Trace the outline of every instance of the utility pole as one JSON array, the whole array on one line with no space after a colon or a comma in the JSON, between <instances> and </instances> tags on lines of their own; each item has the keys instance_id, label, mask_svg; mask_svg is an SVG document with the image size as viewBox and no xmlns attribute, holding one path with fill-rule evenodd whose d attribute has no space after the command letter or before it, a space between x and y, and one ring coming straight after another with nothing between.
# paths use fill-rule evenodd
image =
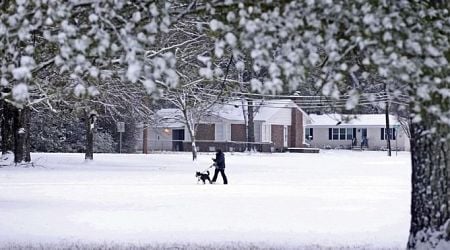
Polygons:
<instances>
[{"instance_id":1,"label":"utility pole","mask_svg":"<svg viewBox=\"0 0 450 250\"><path fill-rule=\"evenodd\" d=\"M148 154L148 124L144 124L143 131L143 152L144 154Z\"/></svg>"},{"instance_id":2,"label":"utility pole","mask_svg":"<svg viewBox=\"0 0 450 250\"><path fill-rule=\"evenodd\" d=\"M388 154L388 156L391 156L391 145L390 140L391 136L390 133L389 116L389 103L390 102L386 101L385 114L386 121L385 138L387 142Z\"/></svg>"}]
</instances>

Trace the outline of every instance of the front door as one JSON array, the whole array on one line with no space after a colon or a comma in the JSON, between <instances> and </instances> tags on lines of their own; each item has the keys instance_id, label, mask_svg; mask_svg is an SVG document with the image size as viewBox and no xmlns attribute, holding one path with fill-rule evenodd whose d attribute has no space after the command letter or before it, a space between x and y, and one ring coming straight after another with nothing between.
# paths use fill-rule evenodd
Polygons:
<instances>
[{"instance_id":1,"label":"front door","mask_svg":"<svg viewBox=\"0 0 450 250\"><path fill-rule=\"evenodd\" d=\"M368 147L368 139L367 128L362 128L361 131L361 146L365 146Z\"/></svg>"},{"instance_id":2,"label":"front door","mask_svg":"<svg viewBox=\"0 0 450 250\"><path fill-rule=\"evenodd\" d=\"M183 151L184 132L184 129L176 129L172 131L173 150L174 151Z\"/></svg>"}]
</instances>

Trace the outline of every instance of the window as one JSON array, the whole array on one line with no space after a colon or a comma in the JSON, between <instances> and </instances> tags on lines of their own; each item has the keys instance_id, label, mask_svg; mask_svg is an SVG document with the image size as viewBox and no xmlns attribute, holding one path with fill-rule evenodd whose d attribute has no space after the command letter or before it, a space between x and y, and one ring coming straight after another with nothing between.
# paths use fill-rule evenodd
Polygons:
<instances>
[{"instance_id":1,"label":"window","mask_svg":"<svg viewBox=\"0 0 450 250\"><path fill-rule=\"evenodd\" d=\"M345 140L346 138L346 129L344 128L340 128L339 131L340 136L339 139L341 140Z\"/></svg>"},{"instance_id":2,"label":"window","mask_svg":"<svg viewBox=\"0 0 450 250\"><path fill-rule=\"evenodd\" d=\"M337 128L333 128L332 131L333 135L332 133L333 137L331 138L334 140L338 140L339 138L339 129Z\"/></svg>"},{"instance_id":3,"label":"window","mask_svg":"<svg viewBox=\"0 0 450 250\"><path fill-rule=\"evenodd\" d=\"M356 135L356 128L329 128L329 140L352 140ZM308 131L304 134L307 135Z\"/></svg>"},{"instance_id":4,"label":"window","mask_svg":"<svg viewBox=\"0 0 450 250\"><path fill-rule=\"evenodd\" d=\"M352 128L348 128L346 129L347 135L346 139L348 140L352 140L354 136L353 131L355 130Z\"/></svg>"},{"instance_id":5,"label":"window","mask_svg":"<svg viewBox=\"0 0 450 250\"><path fill-rule=\"evenodd\" d=\"M386 128L381 128L380 139L382 140L386 140L388 137L387 133L388 131ZM390 140L396 140L396 129L394 128L389 128L389 135Z\"/></svg>"},{"instance_id":6,"label":"window","mask_svg":"<svg viewBox=\"0 0 450 250\"><path fill-rule=\"evenodd\" d=\"M305 128L305 139L311 141L313 140L313 128Z\"/></svg>"}]
</instances>

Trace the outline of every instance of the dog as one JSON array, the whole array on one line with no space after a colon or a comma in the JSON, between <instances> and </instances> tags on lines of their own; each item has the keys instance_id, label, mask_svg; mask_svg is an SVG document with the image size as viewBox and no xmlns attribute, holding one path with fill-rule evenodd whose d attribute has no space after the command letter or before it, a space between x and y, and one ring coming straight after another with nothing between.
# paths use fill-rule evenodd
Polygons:
<instances>
[{"instance_id":1,"label":"dog","mask_svg":"<svg viewBox=\"0 0 450 250\"><path fill-rule=\"evenodd\" d=\"M209 176L209 171L206 171L206 173L196 172L196 175L194 175L198 178L198 182L197 183L201 181L203 181L203 184L205 184L205 181L208 180L211 185L212 183L212 182Z\"/></svg>"}]
</instances>

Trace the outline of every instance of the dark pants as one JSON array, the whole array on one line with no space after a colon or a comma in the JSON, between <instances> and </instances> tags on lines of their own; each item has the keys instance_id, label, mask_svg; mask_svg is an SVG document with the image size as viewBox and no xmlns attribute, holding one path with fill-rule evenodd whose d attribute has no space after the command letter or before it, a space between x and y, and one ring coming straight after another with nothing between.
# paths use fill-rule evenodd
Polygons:
<instances>
[{"instance_id":1,"label":"dark pants","mask_svg":"<svg viewBox=\"0 0 450 250\"><path fill-rule=\"evenodd\" d=\"M213 182L215 182L217 179L219 171L220 172L223 179L224 184L227 184L228 183L227 178L224 171L226 170L224 169L220 169L216 168L214 174L212 181Z\"/></svg>"}]
</instances>

